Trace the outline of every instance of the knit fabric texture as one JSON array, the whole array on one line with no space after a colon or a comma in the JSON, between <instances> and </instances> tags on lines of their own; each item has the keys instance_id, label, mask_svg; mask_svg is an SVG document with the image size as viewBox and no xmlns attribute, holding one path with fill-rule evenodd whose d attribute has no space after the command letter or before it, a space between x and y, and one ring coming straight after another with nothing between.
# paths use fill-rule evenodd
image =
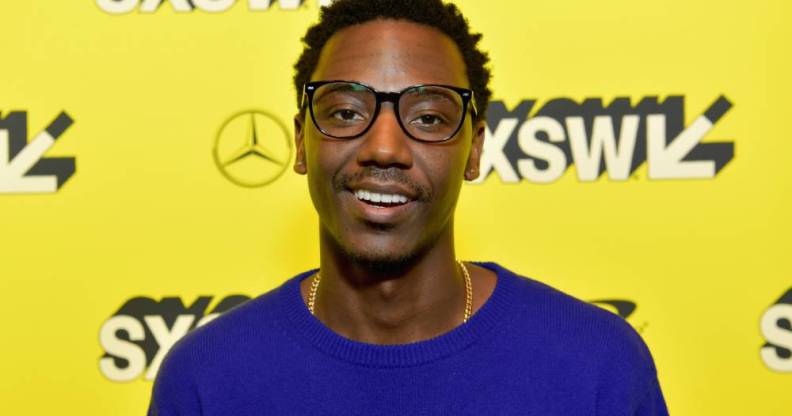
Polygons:
<instances>
[{"instance_id":1,"label":"knit fabric texture","mask_svg":"<svg viewBox=\"0 0 792 416\"><path fill-rule=\"evenodd\" d=\"M428 340L402 345L379 345L356 342L335 333L310 314L300 294L300 282L316 271L312 270L293 277L278 288L238 306L213 321L190 332L171 349L160 367L152 394L148 416L235 415L564 415L643 416L668 414L650 352L637 332L618 315L577 299L530 278L519 276L495 263L475 263L497 273L497 284L491 296L469 321L444 334Z\"/></svg>"}]
</instances>

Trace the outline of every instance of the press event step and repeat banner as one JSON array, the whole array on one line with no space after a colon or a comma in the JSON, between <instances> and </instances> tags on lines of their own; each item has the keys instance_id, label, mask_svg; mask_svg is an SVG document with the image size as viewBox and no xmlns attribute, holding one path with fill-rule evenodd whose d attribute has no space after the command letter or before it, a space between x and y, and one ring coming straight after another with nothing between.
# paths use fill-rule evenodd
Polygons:
<instances>
[{"instance_id":1,"label":"press event step and repeat banner","mask_svg":"<svg viewBox=\"0 0 792 416\"><path fill-rule=\"evenodd\" d=\"M303 32L318 18L319 0L31 0L1 2L0 17L0 313L2 328L0 371L0 415L144 415L153 381L165 353L183 334L318 263L317 223L304 178L292 172L295 95L291 80ZM456 218L459 255L462 259L494 261L621 315L640 332L652 350L672 415L792 415L792 190L790 121L792 8L786 0L732 2L671 0L458 1L492 57L494 100L489 111L482 180L465 185Z\"/></svg>"}]
</instances>

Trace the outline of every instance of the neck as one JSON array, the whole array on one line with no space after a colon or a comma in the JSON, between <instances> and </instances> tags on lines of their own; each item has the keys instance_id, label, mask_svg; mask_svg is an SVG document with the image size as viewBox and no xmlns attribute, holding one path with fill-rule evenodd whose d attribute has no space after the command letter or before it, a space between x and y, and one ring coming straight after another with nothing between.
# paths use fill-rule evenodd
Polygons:
<instances>
[{"instance_id":1,"label":"neck","mask_svg":"<svg viewBox=\"0 0 792 416\"><path fill-rule=\"evenodd\" d=\"M404 344L432 338L449 331L462 323L465 301L465 289L463 276L455 259L452 226L447 229L431 247L416 257L396 267L384 270L351 260L347 255L324 240L333 237L322 235L321 256L321 281L316 295L315 316L338 334L357 341L378 344Z\"/></svg>"}]
</instances>

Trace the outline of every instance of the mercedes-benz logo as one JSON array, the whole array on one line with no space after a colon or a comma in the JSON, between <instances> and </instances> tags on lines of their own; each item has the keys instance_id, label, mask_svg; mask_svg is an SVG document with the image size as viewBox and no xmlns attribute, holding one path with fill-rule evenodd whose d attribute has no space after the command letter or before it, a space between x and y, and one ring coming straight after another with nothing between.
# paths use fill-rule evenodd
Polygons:
<instances>
[{"instance_id":1,"label":"mercedes-benz logo","mask_svg":"<svg viewBox=\"0 0 792 416\"><path fill-rule=\"evenodd\" d=\"M223 175L232 182L240 186L252 188L264 186L271 183L281 176L288 166L292 155L292 144L288 131L282 122L272 115L264 111L258 110L246 110L232 116L222 124L217 134L214 145L213 153L215 164Z\"/></svg>"}]
</instances>

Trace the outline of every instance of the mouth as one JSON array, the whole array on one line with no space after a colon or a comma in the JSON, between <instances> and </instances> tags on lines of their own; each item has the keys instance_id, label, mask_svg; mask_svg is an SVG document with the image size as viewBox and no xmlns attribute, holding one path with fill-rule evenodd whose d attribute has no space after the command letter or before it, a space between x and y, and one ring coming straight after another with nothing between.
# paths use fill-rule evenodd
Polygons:
<instances>
[{"instance_id":1,"label":"mouth","mask_svg":"<svg viewBox=\"0 0 792 416\"><path fill-rule=\"evenodd\" d=\"M411 201L411 198L405 195L396 193L387 193L371 191L363 189L358 189L353 192L354 196L360 201L366 204L378 207L388 208L389 207L396 207L407 204Z\"/></svg>"},{"instance_id":2,"label":"mouth","mask_svg":"<svg viewBox=\"0 0 792 416\"><path fill-rule=\"evenodd\" d=\"M397 188L374 189L375 187L362 187L355 189L350 189L344 193L350 197L352 211L359 220L368 225L385 226L391 227L408 220L413 214L417 205L416 200L408 191Z\"/></svg>"}]
</instances>

